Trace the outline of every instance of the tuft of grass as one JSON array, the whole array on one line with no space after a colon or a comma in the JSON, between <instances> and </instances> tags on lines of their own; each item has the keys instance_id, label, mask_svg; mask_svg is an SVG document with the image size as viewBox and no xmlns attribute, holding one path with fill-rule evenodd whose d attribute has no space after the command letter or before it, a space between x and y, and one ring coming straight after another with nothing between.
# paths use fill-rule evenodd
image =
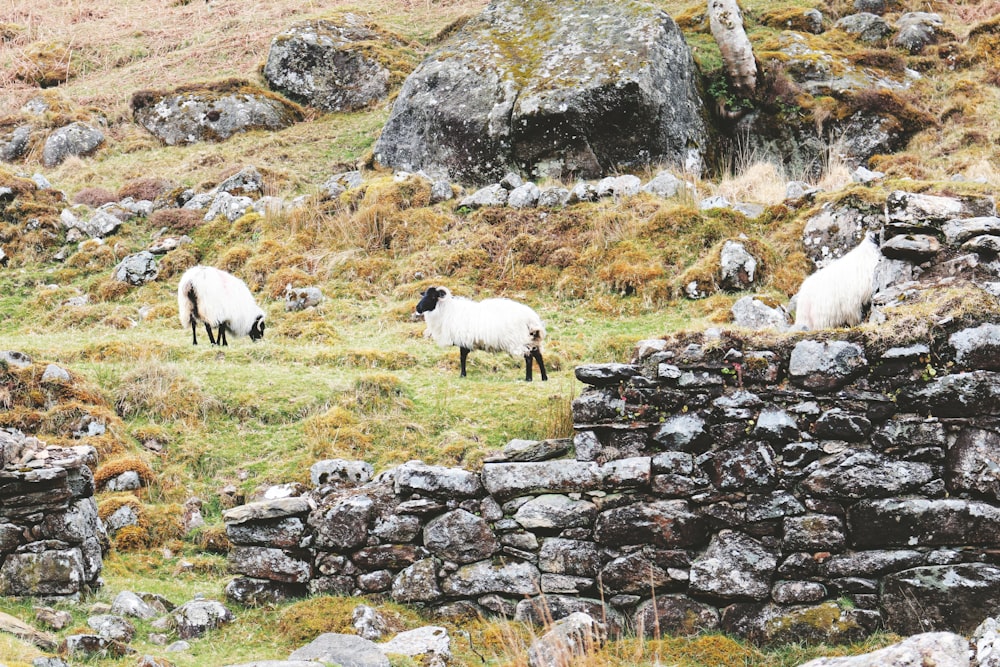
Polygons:
<instances>
[{"instance_id":1,"label":"tuft of grass","mask_svg":"<svg viewBox=\"0 0 1000 667\"><path fill-rule=\"evenodd\" d=\"M192 422L199 419L204 419L219 408L218 400L204 394L197 382L173 366L151 361L142 364L123 378L116 393L115 406L119 415L126 418L144 417L155 420Z\"/></svg>"}]
</instances>

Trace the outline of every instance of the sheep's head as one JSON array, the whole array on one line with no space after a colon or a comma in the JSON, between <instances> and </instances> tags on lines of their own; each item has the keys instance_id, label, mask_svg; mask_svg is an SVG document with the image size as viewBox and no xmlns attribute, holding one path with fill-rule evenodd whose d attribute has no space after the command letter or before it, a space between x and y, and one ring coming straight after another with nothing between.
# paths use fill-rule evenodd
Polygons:
<instances>
[{"instance_id":1,"label":"sheep's head","mask_svg":"<svg viewBox=\"0 0 1000 667\"><path fill-rule=\"evenodd\" d=\"M259 315L254 321L248 334L251 340L256 341L263 338L265 329L264 315Z\"/></svg>"},{"instance_id":2,"label":"sheep's head","mask_svg":"<svg viewBox=\"0 0 1000 667\"><path fill-rule=\"evenodd\" d=\"M451 296L451 292L447 288L441 287L430 287L421 295L421 299L416 308L416 312L420 314L434 310L440 300Z\"/></svg>"}]
</instances>

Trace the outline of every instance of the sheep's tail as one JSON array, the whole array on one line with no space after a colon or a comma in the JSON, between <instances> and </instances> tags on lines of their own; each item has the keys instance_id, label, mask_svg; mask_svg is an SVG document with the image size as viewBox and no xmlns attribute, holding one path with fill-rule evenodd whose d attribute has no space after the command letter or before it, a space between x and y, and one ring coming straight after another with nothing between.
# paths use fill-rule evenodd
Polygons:
<instances>
[{"instance_id":1,"label":"sheep's tail","mask_svg":"<svg viewBox=\"0 0 1000 667\"><path fill-rule=\"evenodd\" d=\"M185 274L182 278L178 288L178 314L181 325L186 327L191 325L197 316L198 311L197 306L197 294L190 276Z\"/></svg>"}]
</instances>

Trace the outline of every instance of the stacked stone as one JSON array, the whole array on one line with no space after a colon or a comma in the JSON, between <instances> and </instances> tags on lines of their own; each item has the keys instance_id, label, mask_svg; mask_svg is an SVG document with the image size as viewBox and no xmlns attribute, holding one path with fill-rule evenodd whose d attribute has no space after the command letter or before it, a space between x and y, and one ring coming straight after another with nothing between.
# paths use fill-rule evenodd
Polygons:
<instances>
[{"instance_id":1,"label":"stacked stone","mask_svg":"<svg viewBox=\"0 0 1000 667\"><path fill-rule=\"evenodd\" d=\"M78 599L80 594L101 586L102 556L108 545L106 533L97 513L91 468L96 462L96 449L87 446L68 448L50 447L15 430L0 429L0 596L24 596Z\"/></svg>"},{"instance_id":2,"label":"stacked stone","mask_svg":"<svg viewBox=\"0 0 1000 667\"><path fill-rule=\"evenodd\" d=\"M664 340L642 342L633 363L580 366L575 373L588 387L574 403L575 435L570 439L512 442L484 465L481 473L411 462L372 478L367 464L328 460L313 467L314 490L278 512L250 505L227 513L235 569L250 583L289 593L369 594L432 607L445 614L492 613L528 620L558 619L580 611L606 620L610 631L687 632L715 628L761 641L855 641L883 626L904 635L930 630L973 631L984 610L1000 603L1000 325L984 324L923 344L880 350L851 341L786 337L766 350L752 350L725 334L669 349ZM238 586L234 581L229 596L246 601Z\"/></svg>"},{"instance_id":3,"label":"stacked stone","mask_svg":"<svg viewBox=\"0 0 1000 667\"><path fill-rule=\"evenodd\" d=\"M233 546L229 554L230 567L242 575L227 585L226 592L229 597L248 605L259 605L305 594L312 575L313 552L307 548L311 541L306 529L306 518L313 507L307 498L289 497L256 502L231 509L224 513L227 535Z\"/></svg>"}]
</instances>

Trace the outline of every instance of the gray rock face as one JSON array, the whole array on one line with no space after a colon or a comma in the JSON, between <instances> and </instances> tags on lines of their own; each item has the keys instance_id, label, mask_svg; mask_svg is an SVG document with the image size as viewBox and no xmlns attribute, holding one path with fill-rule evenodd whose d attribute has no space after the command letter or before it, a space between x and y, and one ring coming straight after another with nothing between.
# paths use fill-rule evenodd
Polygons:
<instances>
[{"instance_id":1,"label":"gray rock face","mask_svg":"<svg viewBox=\"0 0 1000 667\"><path fill-rule=\"evenodd\" d=\"M886 612L887 630L905 635L948 628L968 635L981 623L984 613L1000 606L1000 568L981 563L920 567L889 575L883 579L882 604ZM962 606L952 603L957 598L964 600Z\"/></svg>"},{"instance_id":2,"label":"gray rock face","mask_svg":"<svg viewBox=\"0 0 1000 667\"><path fill-rule=\"evenodd\" d=\"M917 386L904 388L899 395L900 405L905 409L920 413L927 413L937 416L947 417L968 416L981 412L987 414L1000 414L1000 373L979 370L940 377L922 387Z\"/></svg>"},{"instance_id":3,"label":"gray rock face","mask_svg":"<svg viewBox=\"0 0 1000 667\"><path fill-rule=\"evenodd\" d=\"M157 611L144 601L139 596L132 592L128 591L121 591L115 598L112 604L111 609L111 613L124 615L142 619L150 619L154 618L158 615Z\"/></svg>"},{"instance_id":4,"label":"gray rock face","mask_svg":"<svg viewBox=\"0 0 1000 667\"><path fill-rule=\"evenodd\" d=\"M777 567L776 555L758 541L742 533L723 529L717 534L703 554L691 564L690 590L694 593L706 594L729 600L748 599L760 600L766 599L770 592L770 580Z\"/></svg>"},{"instance_id":5,"label":"gray rock face","mask_svg":"<svg viewBox=\"0 0 1000 667\"><path fill-rule=\"evenodd\" d=\"M583 656L600 649L606 638L606 628L587 613L576 612L564 618L555 621L547 632L533 642L528 649L528 667L559 667L568 663L575 657Z\"/></svg>"},{"instance_id":6,"label":"gray rock face","mask_svg":"<svg viewBox=\"0 0 1000 667\"><path fill-rule=\"evenodd\" d=\"M527 502L518 509L513 518L524 528L529 530L538 529L563 529L590 525L597 513L597 507L592 503L585 500L574 500L566 496L557 494L544 494Z\"/></svg>"},{"instance_id":7,"label":"gray rock face","mask_svg":"<svg viewBox=\"0 0 1000 667\"><path fill-rule=\"evenodd\" d=\"M103 638L127 643L131 641L135 634L136 630L132 623L122 617L109 614L102 614L87 618L87 624L99 634Z\"/></svg>"},{"instance_id":8,"label":"gray rock face","mask_svg":"<svg viewBox=\"0 0 1000 667\"><path fill-rule=\"evenodd\" d=\"M155 255L148 251L141 252L125 257L115 270L114 277L117 281L139 286L157 279L159 271Z\"/></svg>"},{"instance_id":9,"label":"gray rock face","mask_svg":"<svg viewBox=\"0 0 1000 667\"><path fill-rule=\"evenodd\" d=\"M30 125L22 125L14 128L9 133L5 131L0 131L0 160L7 162L13 162L21 157L26 153L32 129Z\"/></svg>"},{"instance_id":10,"label":"gray rock face","mask_svg":"<svg viewBox=\"0 0 1000 667\"><path fill-rule=\"evenodd\" d=\"M844 341L834 341L824 342L809 340L804 340L794 346L789 362L789 378L793 384L809 389L820 389L829 390L843 385L867 368L868 363L863 351L858 345Z\"/></svg>"},{"instance_id":11,"label":"gray rock face","mask_svg":"<svg viewBox=\"0 0 1000 667\"><path fill-rule=\"evenodd\" d=\"M329 459L316 462L310 468L310 479L314 486L330 485L341 486L358 486L370 481L374 474L374 469L371 464L363 461L350 461L342 459Z\"/></svg>"},{"instance_id":12,"label":"gray rock face","mask_svg":"<svg viewBox=\"0 0 1000 667\"><path fill-rule=\"evenodd\" d=\"M246 546L236 546L229 552L229 562L233 570L249 576L290 583L307 583L311 577L312 570L306 554L294 554L281 549Z\"/></svg>"},{"instance_id":13,"label":"gray rock face","mask_svg":"<svg viewBox=\"0 0 1000 667\"><path fill-rule=\"evenodd\" d=\"M43 147L42 162L45 167L51 168L61 164L68 156L86 156L92 154L104 141L104 135L99 129L84 123L76 122L57 129L50 134Z\"/></svg>"},{"instance_id":14,"label":"gray rock face","mask_svg":"<svg viewBox=\"0 0 1000 667\"><path fill-rule=\"evenodd\" d=\"M859 13L846 16L840 19L835 23L834 27L854 36L861 41L871 44L883 42L892 34L893 30L884 19L874 13L868 12L859 12Z\"/></svg>"},{"instance_id":15,"label":"gray rock face","mask_svg":"<svg viewBox=\"0 0 1000 667\"><path fill-rule=\"evenodd\" d=\"M1000 325L990 323L986 323L977 327L964 329L951 335L948 342L956 351L955 362L974 368L996 371L1000 369Z\"/></svg>"},{"instance_id":16,"label":"gray rock face","mask_svg":"<svg viewBox=\"0 0 1000 667\"><path fill-rule=\"evenodd\" d=\"M939 667L969 667L969 643L962 636L948 632L918 634L907 638L899 643L864 655L845 657L819 658L805 663L799 667L922 667L926 665L935 665Z\"/></svg>"},{"instance_id":17,"label":"gray rock face","mask_svg":"<svg viewBox=\"0 0 1000 667\"><path fill-rule=\"evenodd\" d=\"M697 545L703 542L706 528L702 518L692 513L687 501L664 500L645 503L638 503L608 510L599 514L594 530L594 539L600 544L615 546L631 544L649 544L664 548L683 548Z\"/></svg>"},{"instance_id":18,"label":"gray rock face","mask_svg":"<svg viewBox=\"0 0 1000 667\"><path fill-rule=\"evenodd\" d=\"M745 245L737 241L730 240L725 242L721 251L720 264L720 284L724 289L732 291L739 291L747 289L754 283L756 275L757 260L748 252Z\"/></svg>"},{"instance_id":19,"label":"gray rock face","mask_svg":"<svg viewBox=\"0 0 1000 667\"><path fill-rule=\"evenodd\" d=\"M442 466L429 466L419 461L410 461L398 467L395 471L395 487L397 493L417 493L446 498L463 497L473 497L482 492L482 486L479 477L476 473L459 468L450 468Z\"/></svg>"},{"instance_id":20,"label":"gray rock face","mask_svg":"<svg viewBox=\"0 0 1000 667\"><path fill-rule=\"evenodd\" d=\"M424 529L424 545L434 554L445 560L463 564L485 559L497 551L500 546L488 525L483 519L464 510L460 509L442 515L430 521Z\"/></svg>"},{"instance_id":21,"label":"gray rock face","mask_svg":"<svg viewBox=\"0 0 1000 667\"><path fill-rule=\"evenodd\" d=\"M514 167L534 177L599 177L616 168L661 163L699 168L706 139L704 111L695 87L695 71L690 52L675 24L667 15L639 3L600 0L583 13L569 0L538 4L516 0L496 0L438 49L407 79L373 152L382 165L480 184L497 180ZM496 53L511 52L515 58L497 58Z\"/></svg>"},{"instance_id":22,"label":"gray rock face","mask_svg":"<svg viewBox=\"0 0 1000 667\"><path fill-rule=\"evenodd\" d=\"M936 476L933 467L925 463L893 460L867 451L854 452L849 450L843 454L831 457L819 464L802 483L803 488L820 497L851 498L855 499L897 495L917 490L932 480Z\"/></svg>"},{"instance_id":23,"label":"gray rock face","mask_svg":"<svg viewBox=\"0 0 1000 667\"><path fill-rule=\"evenodd\" d=\"M198 637L210 630L231 622L235 619L235 615L220 602L213 600L202 600L196 599L182 605L172 612L171 619L178 636L184 639Z\"/></svg>"},{"instance_id":24,"label":"gray rock face","mask_svg":"<svg viewBox=\"0 0 1000 667\"><path fill-rule=\"evenodd\" d=\"M122 223L121 219L102 210L96 210L86 219L78 217L70 209L64 209L59 217L67 229L77 229L91 238L103 238L116 232L120 227Z\"/></svg>"},{"instance_id":25,"label":"gray rock face","mask_svg":"<svg viewBox=\"0 0 1000 667\"><path fill-rule=\"evenodd\" d=\"M941 17L936 14L924 12L908 12L899 17L896 23L897 32L892 44L905 49L912 54L919 53L927 46L937 41L938 31L942 28L943 24Z\"/></svg>"},{"instance_id":26,"label":"gray rock face","mask_svg":"<svg viewBox=\"0 0 1000 667\"><path fill-rule=\"evenodd\" d=\"M368 530L374 514L374 502L366 496L354 496L337 500L327 507L320 507L310 515L309 524L313 526L316 532L316 546L345 550L360 546L366 542Z\"/></svg>"},{"instance_id":27,"label":"gray rock face","mask_svg":"<svg viewBox=\"0 0 1000 667\"><path fill-rule=\"evenodd\" d=\"M719 626L719 613L712 607L682 595L665 595L653 600L648 600L639 605L633 615L634 626L647 636L654 636L660 633L667 633L673 635L692 635L700 631L713 630Z\"/></svg>"},{"instance_id":28,"label":"gray rock face","mask_svg":"<svg viewBox=\"0 0 1000 667\"><path fill-rule=\"evenodd\" d=\"M753 296L746 296L739 299L732 307L733 325L754 330L760 330L771 329L779 331L786 331L790 325L788 315L782 308L769 306L759 299Z\"/></svg>"},{"instance_id":29,"label":"gray rock face","mask_svg":"<svg viewBox=\"0 0 1000 667\"><path fill-rule=\"evenodd\" d=\"M1000 500L1000 433L991 430L967 428L961 431L947 453L947 466L952 490L958 492L972 492L978 496L991 497Z\"/></svg>"},{"instance_id":30,"label":"gray rock face","mask_svg":"<svg viewBox=\"0 0 1000 667\"><path fill-rule=\"evenodd\" d=\"M289 661L312 661L337 664L343 667L390 667L389 660L374 642L355 635L324 633L305 646L293 652L289 657Z\"/></svg>"},{"instance_id":31,"label":"gray rock face","mask_svg":"<svg viewBox=\"0 0 1000 667\"><path fill-rule=\"evenodd\" d=\"M424 559L402 570L395 578L392 585L391 594L393 599L399 602L421 602L432 601L440 598L442 594L437 581L436 574L437 566L434 559Z\"/></svg>"},{"instance_id":32,"label":"gray rock face","mask_svg":"<svg viewBox=\"0 0 1000 667\"><path fill-rule=\"evenodd\" d=\"M249 85L236 83L229 89L217 90L205 89L163 94L136 95L132 101L133 114L136 121L152 134L168 145L182 145L205 141L222 141L236 134L252 130L279 130L301 120L301 112L276 97L267 95Z\"/></svg>"},{"instance_id":33,"label":"gray rock face","mask_svg":"<svg viewBox=\"0 0 1000 667\"><path fill-rule=\"evenodd\" d=\"M379 645L383 653L390 655L400 655L414 658L427 667L445 667L451 660L450 637L446 628L438 626L426 626L399 633L390 640Z\"/></svg>"},{"instance_id":34,"label":"gray rock face","mask_svg":"<svg viewBox=\"0 0 1000 667\"><path fill-rule=\"evenodd\" d=\"M528 182L510 191L507 200L507 205L512 208L527 208L537 206L541 193L538 187L532 182Z\"/></svg>"},{"instance_id":35,"label":"gray rock face","mask_svg":"<svg viewBox=\"0 0 1000 667\"><path fill-rule=\"evenodd\" d=\"M504 206L507 202L509 195L509 191L500 184L493 184L479 189L464 198L460 201L460 207L472 209L476 209L484 207L491 207Z\"/></svg>"},{"instance_id":36,"label":"gray rock face","mask_svg":"<svg viewBox=\"0 0 1000 667\"><path fill-rule=\"evenodd\" d=\"M365 26L364 20L359 16L348 14L336 23L325 20L306 21L289 27L273 38L262 73L269 86L297 102L332 112L355 111L382 99L388 94L390 71L376 59L364 53L366 44L383 41L384 37Z\"/></svg>"},{"instance_id":37,"label":"gray rock face","mask_svg":"<svg viewBox=\"0 0 1000 667\"><path fill-rule=\"evenodd\" d=\"M579 492L597 488L601 480L600 469L596 463L590 462L557 461L543 462L509 463L489 463L484 465L481 481L488 492L500 500L506 500L517 496L538 493L557 493L565 491Z\"/></svg>"},{"instance_id":38,"label":"gray rock face","mask_svg":"<svg viewBox=\"0 0 1000 667\"><path fill-rule=\"evenodd\" d=\"M930 500L918 498L864 500L852 506L848 511L847 520L855 548L874 549L901 547L964 545L994 545L1000 526L1000 509L984 502L958 499L942 499Z\"/></svg>"},{"instance_id":39,"label":"gray rock face","mask_svg":"<svg viewBox=\"0 0 1000 667\"><path fill-rule=\"evenodd\" d=\"M493 593L501 593L505 595L532 595L540 591L540 574L537 567L529 563L512 561L505 565L495 566L488 562L481 562L463 566L442 581L441 590L448 595L472 596Z\"/></svg>"}]
</instances>

